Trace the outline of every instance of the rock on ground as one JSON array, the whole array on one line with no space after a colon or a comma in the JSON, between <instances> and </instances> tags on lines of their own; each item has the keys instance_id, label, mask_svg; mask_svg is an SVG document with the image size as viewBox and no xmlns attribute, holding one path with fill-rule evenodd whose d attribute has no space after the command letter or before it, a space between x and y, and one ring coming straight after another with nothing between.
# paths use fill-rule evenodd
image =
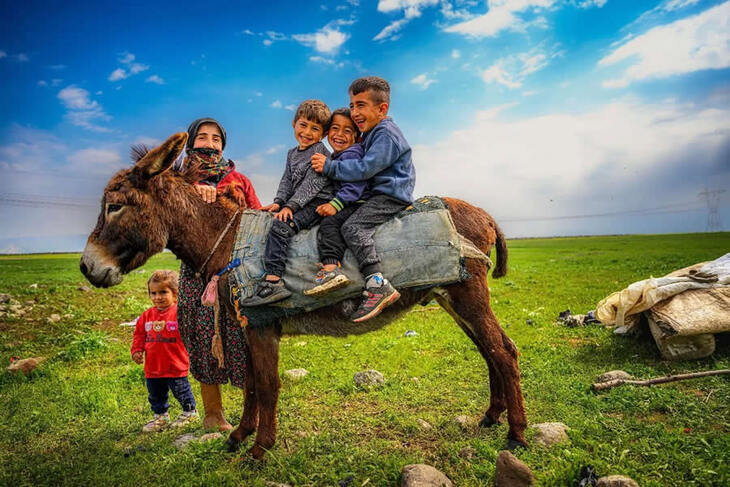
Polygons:
<instances>
[{"instance_id":1,"label":"rock on ground","mask_svg":"<svg viewBox=\"0 0 730 487\"><path fill-rule=\"evenodd\" d=\"M219 432L212 432L214 433L209 433L202 435L199 439L200 442L204 442L221 438L223 438L223 435Z\"/></svg>"},{"instance_id":2,"label":"rock on ground","mask_svg":"<svg viewBox=\"0 0 730 487\"><path fill-rule=\"evenodd\" d=\"M534 476L528 466L521 461L510 452L505 450L500 452L497 458L496 466L495 483L495 487L520 487L533 485L534 480Z\"/></svg>"},{"instance_id":3,"label":"rock on ground","mask_svg":"<svg viewBox=\"0 0 730 487\"><path fill-rule=\"evenodd\" d=\"M535 441L547 447L549 447L556 443L568 441L568 437L566 431L568 429L565 424L557 422L551 422L547 423L541 423L530 426L537 431Z\"/></svg>"},{"instance_id":4,"label":"rock on ground","mask_svg":"<svg viewBox=\"0 0 730 487\"><path fill-rule=\"evenodd\" d=\"M459 415L454 418L454 422L458 424L462 429L470 429L472 426L472 421L469 416L463 415Z\"/></svg>"},{"instance_id":5,"label":"rock on ground","mask_svg":"<svg viewBox=\"0 0 730 487\"><path fill-rule=\"evenodd\" d=\"M291 487L291 485L289 484L285 484L268 481L267 480L266 485L268 487Z\"/></svg>"},{"instance_id":6,"label":"rock on ground","mask_svg":"<svg viewBox=\"0 0 730 487\"><path fill-rule=\"evenodd\" d=\"M82 292L89 292L93 290L88 286L84 285L83 285L81 287L80 285L77 289Z\"/></svg>"},{"instance_id":7,"label":"rock on ground","mask_svg":"<svg viewBox=\"0 0 730 487\"><path fill-rule=\"evenodd\" d=\"M195 433L186 433L176 438L173 443L176 448L181 449L185 448L189 442L197 440Z\"/></svg>"},{"instance_id":8,"label":"rock on ground","mask_svg":"<svg viewBox=\"0 0 730 487\"><path fill-rule=\"evenodd\" d=\"M56 323L60 321L61 320L61 316L58 314L51 314L47 319L48 322L51 323Z\"/></svg>"},{"instance_id":9,"label":"rock on ground","mask_svg":"<svg viewBox=\"0 0 730 487\"><path fill-rule=\"evenodd\" d=\"M467 447L469 446L462 448L459 452L459 456L467 460L473 460L475 457L477 452L475 451L477 450L472 447Z\"/></svg>"},{"instance_id":10,"label":"rock on ground","mask_svg":"<svg viewBox=\"0 0 730 487\"><path fill-rule=\"evenodd\" d=\"M10 294L4 293L0 293L0 304L4 304L9 303L12 297Z\"/></svg>"},{"instance_id":11,"label":"rock on ground","mask_svg":"<svg viewBox=\"0 0 730 487\"><path fill-rule=\"evenodd\" d=\"M401 487L452 487L453 483L442 473L433 467L425 464L412 464L403 466Z\"/></svg>"},{"instance_id":12,"label":"rock on ground","mask_svg":"<svg viewBox=\"0 0 730 487\"><path fill-rule=\"evenodd\" d=\"M596 382L601 383L619 379L628 380L633 378L633 376L622 370L614 370L607 372L598 376Z\"/></svg>"},{"instance_id":13,"label":"rock on ground","mask_svg":"<svg viewBox=\"0 0 730 487\"><path fill-rule=\"evenodd\" d=\"M599 478L596 487L638 487L638 483L632 479L628 477L620 475L612 475Z\"/></svg>"},{"instance_id":14,"label":"rock on ground","mask_svg":"<svg viewBox=\"0 0 730 487\"><path fill-rule=\"evenodd\" d=\"M355 373L353 379L356 385L360 387L374 386L381 385L385 383L385 379L383 375L376 370L371 369Z\"/></svg>"},{"instance_id":15,"label":"rock on ground","mask_svg":"<svg viewBox=\"0 0 730 487\"><path fill-rule=\"evenodd\" d=\"M432 425L426 421L422 419L418 418L417 421L418 426L423 430L428 430L432 429Z\"/></svg>"},{"instance_id":16,"label":"rock on ground","mask_svg":"<svg viewBox=\"0 0 730 487\"><path fill-rule=\"evenodd\" d=\"M16 373L21 371L23 374L27 374L36 368L46 358L42 357L34 357L32 358L24 359L15 361L11 365L7 367L7 371Z\"/></svg>"},{"instance_id":17,"label":"rock on ground","mask_svg":"<svg viewBox=\"0 0 730 487\"><path fill-rule=\"evenodd\" d=\"M295 369L291 369L284 372L284 376L289 379L293 380L297 380L301 379L306 376L309 372L306 369L302 368L299 368Z\"/></svg>"}]
</instances>

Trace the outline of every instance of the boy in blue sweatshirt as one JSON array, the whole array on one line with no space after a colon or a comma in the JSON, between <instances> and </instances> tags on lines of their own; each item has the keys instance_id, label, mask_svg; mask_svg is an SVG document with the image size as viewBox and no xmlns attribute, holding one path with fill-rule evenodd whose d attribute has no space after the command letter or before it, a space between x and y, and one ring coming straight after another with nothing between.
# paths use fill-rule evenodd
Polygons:
<instances>
[{"instance_id":1,"label":"boy in blue sweatshirt","mask_svg":"<svg viewBox=\"0 0 730 487\"><path fill-rule=\"evenodd\" d=\"M317 235L317 246L320 259L319 270L314 280L316 286L303 292L306 296L320 295L345 286L350 282L341 269L341 264L347 245L341 234L341 227L370 195L367 181L358 181L354 182L339 182L335 184L336 193L333 199L317 208L317 213L323 217ZM333 112L327 136L329 143L333 150L331 158L333 162L342 160L363 158L364 153L363 145L355 142L359 139L360 132L352 120L350 109L340 107Z\"/></svg>"},{"instance_id":2,"label":"boy in blue sweatshirt","mask_svg":"<svg viewBox=\"0 0 730 487\"><path fill-rule=\"evenodd\" d=\"M387 114L389 109L390 87L386 80L378 77L364 77L353 81L349 88L351 117L364 136L362 143L365 154L360 158L334 161L321 154L314 154L311 159L313 169L336 181L368 181L372 196L355 211L341 228L342 235L357 259L361 273L365 277L366 287L363 300L351 318L355 322L365 321L379 314L383 309L401 297L397 290L383 277L379 259L376 252L373 236L377 227L401 211L411 203L415 180L415 171L411 158L411 149L399 128Z\"/></svg>"}]
</instances>

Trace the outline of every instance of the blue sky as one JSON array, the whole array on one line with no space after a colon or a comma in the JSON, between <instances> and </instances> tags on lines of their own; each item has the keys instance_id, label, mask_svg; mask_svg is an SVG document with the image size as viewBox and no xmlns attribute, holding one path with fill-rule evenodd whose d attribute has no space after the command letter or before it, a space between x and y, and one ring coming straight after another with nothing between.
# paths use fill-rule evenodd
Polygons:
<instances>
[{"instance_id":1,"label":"blue sky","mask_svg":"<svg viewBox=\"0 0 730 487\"><path fill-rule=\"evenodd\" d=\"M0 171L0 252L80 250L96 218L101 190L111 174L128 164L129 145L141 142L156 144L200 116L218 117L228 131L227 155L251 178L263 203L270 203L284 165L285 151L294 144L291 126L292 109L305 98L322 98L332 109L348 104L347 85L361 75L381 75L392 85L391 113L412 145L417 174L416 194L456 195L492 212L509 237L704 231L708 223L707 197L714 201L722 230L730 227L730 1L690 0L326 0L319 2L214 2L13 2L6 6L0 23Z\"/></svg>"}]
</instances>

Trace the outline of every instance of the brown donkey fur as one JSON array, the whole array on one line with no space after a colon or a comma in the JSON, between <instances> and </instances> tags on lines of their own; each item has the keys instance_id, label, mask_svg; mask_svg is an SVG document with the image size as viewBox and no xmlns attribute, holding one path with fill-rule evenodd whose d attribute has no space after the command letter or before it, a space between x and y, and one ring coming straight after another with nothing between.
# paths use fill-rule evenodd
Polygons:
<instances>
[{"instance_id":1,"label":"brown donkey fur","mask_svg":"<svg viewBox=\"0 0 730 487\"><path fill-rule=\"evenodd\" d=\"M362 333L380 328L415 305L434 299L447 311L476 346L487 363L490 381L490 403L479 426L498 424L501 413L507 410L509 427L508 438L510 447L527 444L524 437L526 421L515 345L503 332L490 306L486 266L479 260L467 259L467 269L471 277L464 282L427 290L403 289L401 299L372 320L357 324L349 322L348 317L357 304L352 299L266 327L246 327L246 336L250 348L243 414L239 425L229 436L229 449L234 450L255 430L257 434L250 453L258 459L274 445L276 437L276 410L280 385L278 370L279 340L282 332L338 335ZM81 271L94 286L103 287L119 284L124 274L144 264L148 258L167 247L180 259L194 269L200 268L209 256L220 233L232 218L237 207L230 198L221 197L213 204L205 204L194 190L195 167L179 174L168 170L185 145L187 134L178 133L139 159L135 166L121 171L112 178L105 189L97 225L90 235L80 263ZM505 275L507 268L507 251L504 237L495 222L485 211L458 199L444 198L458 231L487 254L496 243L498 255L493 277ZM228 263L235 231L228 231L202 271L208 278ZM229 304L227 285L220 285L221 302ZM232 228L236 228L240 217L236 217ZM228 304L228 312L236 316Z\"/></svg>"}]
</instances>

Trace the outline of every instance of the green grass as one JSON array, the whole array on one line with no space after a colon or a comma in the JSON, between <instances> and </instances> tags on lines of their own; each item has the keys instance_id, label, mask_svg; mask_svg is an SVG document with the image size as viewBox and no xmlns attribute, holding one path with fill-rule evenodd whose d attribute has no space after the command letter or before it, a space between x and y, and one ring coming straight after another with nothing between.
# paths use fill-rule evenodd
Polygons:
<instances>
[{"instance_id":1,"label":"green grass","mask_svg":"<svg viewBox=\"0 0 730 487\"><path fill-rule=\"evenodd\" d=\"M298 383L284 380L279 403L279 440L263 462L225 452L223 441L195 444L180 452L171 443L180 432L141 435L140 428L150 416L142 368L129 358L132 328L117 326L149 307L144 286L151 269L179 267L173 256L165 252L113 289L84 292L76 288L87 284L78 271L78 255L0 256L0 292L10 293L21 303L32 302L32 310L21 318L0 317L0 363L8 364L11 356L45 356L48 360L27 377L0 373L0 485L165 485L265 485L265 480L298 485L332 485L352 475L352 486L399 485L401 468L408 463L429 463L444 472L459 486L493 485L495 458L505 444L507 426L463 432L452 420L456 415L468 415L476 423L488 404L489 387L486 366L473 345L441 309L420 308L377 333L340 339L309 336L283 337L280 371L304 366L311 373ZM529 423L560 421L570 426L570 443L546 449L535 445L517 455L532 468L540 486L571 486L582 465L593 464L601 475L627 474L643 486L717 486L730 484L730 384L726 378L716 377L645 388L625 386L595 395L589 387L599 373L620 368L640 378L717 368L730 368L730 339L721 334L715 355L704 360L675 363L662 361L650 337L623 338L600 326L568 329L553 323L559 311L586 312L609 293L651 275L658 276L696 262L715 258L730 250L730 233L510 240L510 271L505 278L491 281L493 309L519 348L523 390ZM357 389L351 380L354 372L373 367L386 375L386 386L368 391ZM229 386L223 388L228 419L236 423L242 407L242 393ZM423 432L416 420L426 419L435 428ZM62 317L56 324L46 320L54 312ZM419 336L404 338L406 330L416 330ZM198 385L192 380L196 398L200 398ZM180 412L173 400L172 415ZM470 447L472 459L462 453Z\"/></svg>"}]
</instances>

